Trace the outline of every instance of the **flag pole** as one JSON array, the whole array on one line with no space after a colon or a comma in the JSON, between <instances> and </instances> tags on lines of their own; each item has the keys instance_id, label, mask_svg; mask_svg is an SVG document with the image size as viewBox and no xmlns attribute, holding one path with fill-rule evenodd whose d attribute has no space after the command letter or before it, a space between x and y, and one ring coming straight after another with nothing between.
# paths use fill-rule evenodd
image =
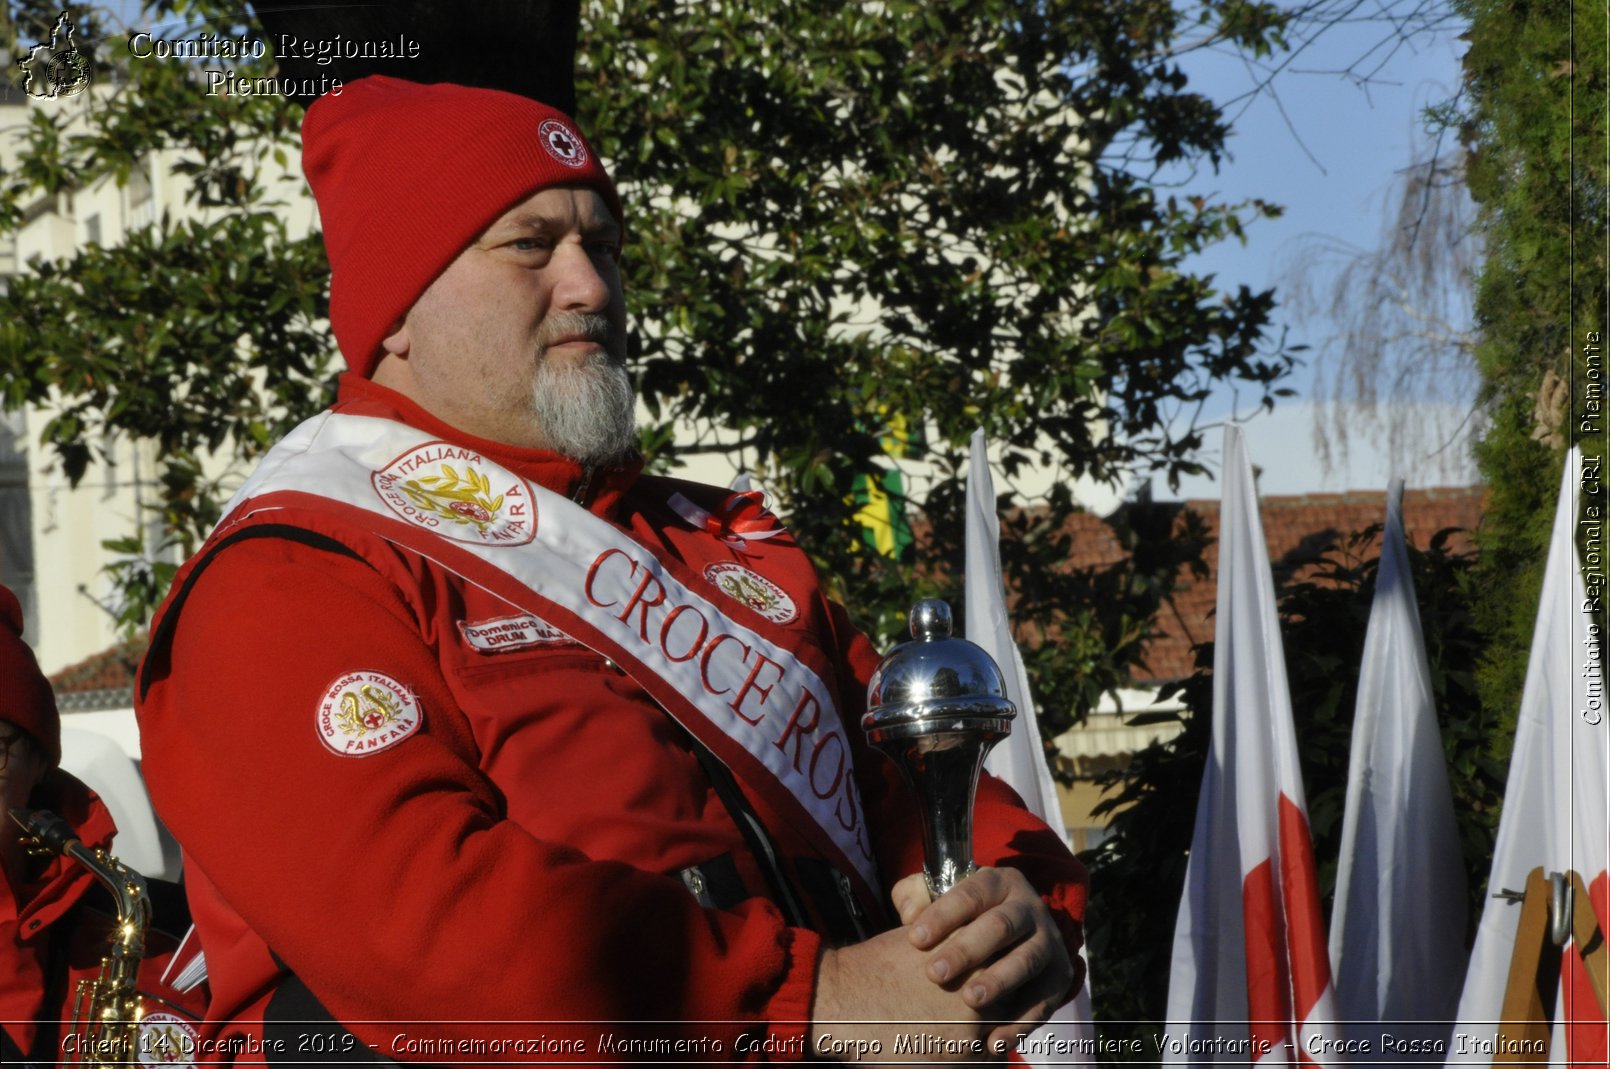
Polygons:
<instances>
[{"instance_id":1,"label":"flag pole","mask_svg":"<svg viewBox=\"0 0 1610 1069\"><path fill-rule=\"evenodd\" d=\"M1555 993L1559 979L1560 953L1550 934L1551 893L1549 881L1542 866L1531 869L1520 897L1521 906L1501 1009L1498 1039L1492 1065L1502 1065L1536 1061L1536 1052L1548 1050ZM1501 896L1513 898L1514 892L1506 892Z\"/></svg>"}]
</instances>

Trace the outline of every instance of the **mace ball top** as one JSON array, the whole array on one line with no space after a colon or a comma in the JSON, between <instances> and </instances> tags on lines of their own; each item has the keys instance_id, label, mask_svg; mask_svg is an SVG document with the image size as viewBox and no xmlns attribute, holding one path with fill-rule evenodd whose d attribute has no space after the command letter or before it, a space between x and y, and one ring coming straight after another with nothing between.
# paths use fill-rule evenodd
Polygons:
<instances>
[{"instance_id":1,"label":"mace ball top","mask_svg":"<svg viewBox=\"0 0 1610 1069\"><path fill-rule=\"evenodd\" d=\"M915 603L909 613L909 623L912 638L927 641L949 638L953 632L953 622L950 607L944 600L931 598L919 600Z\"/></svg>"}]
</instances>

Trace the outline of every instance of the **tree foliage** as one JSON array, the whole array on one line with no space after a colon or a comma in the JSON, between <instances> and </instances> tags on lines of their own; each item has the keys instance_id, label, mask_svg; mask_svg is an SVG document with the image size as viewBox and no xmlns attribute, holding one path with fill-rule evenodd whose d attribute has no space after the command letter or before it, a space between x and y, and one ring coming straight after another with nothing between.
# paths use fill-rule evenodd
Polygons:
<instances>
[{"instance_id":1,"label":"tree foliage","mask_svg":"<svg viewBox=\"0 0 1610 1069\"><path fill-rule=\"evenodd\" d=\"M0 301L0 399L6 407L37 406L51 413L40 440L74 484L95 464L110 463L119 441L153 441L158 453L156 508L168 537L154 546L140 533L150 522L146 517L115 548L126 555L116 577L124 592L122 621L131 628L142 623L166 589L176 551L189 553L215 520L227 492L209 458L214 454L249 460L325 402L333 348L323 328L328 270L318 238L288 234L284 209L294 190L275 184L299 122L299 111L277 96L211 96L199 88L197 64L151 59L130 62L125 36L109 30L111 15L73 7L79 47L95 51L93 90L68 105L29 108L15 167L0 176L0 232L17 232L29 210L49 198L110 181L126 186L154 161L186 181L189 213L177 220L166 213L116 246L84 245L64 262L38 262L9 280ZM162 0L147 7L148 18L187 33L248 33L225 3ZM17 41L39 41L60 10L49 3L13 4ZM268 72L269 59L236 61L243 77Z\"/></svg>"},{"instance_id":2,"label":"tree foliage","mask_svg":"<svg viewBox=\"0 0 1610 1069\"><path fill-rule=\"evenodd\" d=\"M657 463L712 450L759 474L861 623L885 641L898 636L914 596L959 593L962 480L970 433L982 426L1006 473L1001 509L1012 517L1002 551L1018 624L1035 643L1030 655L1049 736L1125 679L1180 558L1167 539L1111 568L1069 571L1065 519L1075 508L1072 479L1198 472L1196 408L1215 387L1233 382L1268 401L1292 358L1264 338L1273 297L1244 289L1222 294L1185 264L1194 251L1241 235L1244 218L1271 208L1169 198L1150 183L1160 165L1218 161L1227 129L1215 105L1188 88L1172 54L1186 33L1260 53L1277 43L1282 18L1268 5L898 0L872 5L762 0L690 10L678 3L593 2L583 8L577 95L584 122L621 181L630 213L629 285L644 392L656 421L646 435ZM857 475L889 464L884 447L896 419L923 430L924 453L907 507L930 538L913 562L877 556L859 537L851 488ZM1016 485L1034 467L1061 474L1048 496L1031 500ZM700 441L670 442L667 428L682 419L722 429Z\"/></svg>"},{"instance_id":3,"label":"tree foliage","mask_svg":"<svg viewBox=\"0 0 1610 1069\"><path fill-rule=\"evenodd\" d=\"M1457 0L1457 8L1471 21L1463 136L1470 149L1468 187L1478 206L1477 227L1486 248L1475 297L1478 342L1475 353L1492 427L1478 447L1478 461L1490 495L1481 537L1485 597L1480 606L1480 623L1492 642L1483 670L1484 696L1492 707L1516 708L1523 680L1563 450L1576 441L1590 457L1603 457L1607 422L1603 414L1606 259L1606 136L1607 63L1602 10L1561 0L1516 4L1479 0ZM1602 480L1595 497L1603 505Z\"/></svg>"},{"instance_id":4,"label":"tree foliage","mask_svg":"<svg viewBox=\"0 0 1610 1069\"><path fill-rule=\"evenodd\" d=\"M654 417L643 444L653 464L720 449L760 475L862 623L889 638L915 595L944 587L946 565L959 565L961 471L969 433L981 425L1001 454L1008 486L1034 466L1053 466L1063 478L1044 502L1008 490L1001 504L1024 506L1004 555L1030 633L1061 637L1034 653L1044 691L1065 699L1048 727L1059 728L1122 678L1174 566L1167 547L1100 573L1063 571L1072 478L1196 472L1196 408L1219 383L1241 384L1268 401L1292 357L1265 339L1271 294L1217 290L1185 265L1192 252L1241 234L1244 219L1269 207L1174 200L1149 185L1158 166L1218 160L1227 130L1214 104L1191 91L1172 54L1183 36L1263 54L1278 44L1282 18L1271 5L1230 2L891 2L599 3L582 8L577 89L581 117L621 183L629 216L628 290L641 392ZM276 97L210 97L198 89L194 62L126 63L126 82L98 97L83 129L36 111L20 166L5 176L0 218L13 227L31 197L126 175L152 152L166 152L194 182L200 222L163 220L122 247L92 248L18 279L0 306L0 365L9 404L53 407L44 442L76 479L110 436L155 437L160 444L163 506L171 537L188 550L215 515L220 491L202 476L201 457L217 449L246 460L327 396L322 260L315 245L288 237L265 167L296 129L297 108ZM880 557L858 536L852 481L890 464L883 446L897 417L922 433L924 477L905 506L932 539L921 562ZM147 17L180 20L185 32L258 33L225 2L164 0ZM140 618L163 578L136 561L126 577L129 620ZM668 428L681 419L721 430L697 442L671 442Z\"/></svg>"}]
</instances>

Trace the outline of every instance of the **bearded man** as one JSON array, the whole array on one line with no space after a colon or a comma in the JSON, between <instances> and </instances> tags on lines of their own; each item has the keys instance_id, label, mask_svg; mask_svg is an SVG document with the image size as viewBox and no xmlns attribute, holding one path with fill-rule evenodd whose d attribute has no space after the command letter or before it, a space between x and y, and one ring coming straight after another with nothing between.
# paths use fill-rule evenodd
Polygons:
<instances>
[{"instance_id":1,"label":"bearded man","mask_svg":"<svg viewBox=\"0 0 1610 1069\"><path fill-rule=\"evenodd\" d=\"M331 266L331 326L349 366L336 404L280 442L242 489L161 610L139 686L145 769L158 811L184 847L187 885L210 972L209 1052L275 1059L508 1060L515 1048L549 1062L663 1055L762 1061L818 1056L975 1057L1039 1022L1074 993L1085 875L1064 846L994 779L981 785L974 838L982 869L933 902L923 888L916 816L889 764L868 750L856 725L877 653L824 593L805 554L754 497L641 473L624 354L623 207L607 172L569 117L502 91L368 77L314 103L304 122L304 166L319 206ZM935 1038L914 1055L895 1048L918 1021ZM308 1051L308 1021L332 1022Z\"/></svg>"}]
</instances>

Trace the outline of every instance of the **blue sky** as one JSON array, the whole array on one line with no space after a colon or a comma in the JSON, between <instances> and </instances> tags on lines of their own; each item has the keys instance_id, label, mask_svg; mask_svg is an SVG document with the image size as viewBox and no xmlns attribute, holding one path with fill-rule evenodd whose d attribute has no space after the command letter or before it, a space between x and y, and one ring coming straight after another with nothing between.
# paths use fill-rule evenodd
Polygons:
<instances>
[{"instance_id":1,"label":"blue sky","mask_svg":"<svg viewBox=\"0 0 1610 1069\"><path fill-rule=\"evenodd\" d=\"M1216 175L1206 168L1188 179L1183 189L1234 201L1256 196L1285 206L1283 218L1257 221L1249 230L1247 245L1226 242L1200 258L1197 266L1216 275L1222 289L1240 285L1281 290L1302 250L1319 238L1373 247L1387 217L1386 199L1396 173L1410 163L1417 144L1427 143L1422 114L1426 105L1446 100L1457 86L1462 45L1452 29L1401 48L1392 56L1371 49L1384 39L1383 27L1373 25L1330 29L1274 80L1274 92L1231 106L1235 118L1228 159ZM1313 370L1301 367L1289 384L1300 393L1269 414L1256 414L1244 425L1250 456L1262 470L1260 488L1264 494L1385 488L1391 475L1403 474L1412 486L1474 482L1469 464L1404 463L1398 472L1372 436L1351 442L1348 465L1328 471L1321 466L1312 439ZM1257 76L1239 59L1223 53L1197 53L1186 61L1192 87L1223 103L1245 96ZM1276 327L1290 328L1290 340L1317 345L1337 329L1333 323L1299 321L1287 307L1276 311ZM1254 412L1249 400L1224 393L1207 410L1211 419ZM1364 56L1368 68L1385 61L1365 84L1337 73ZM1179 497L1218 496L1218 483L1192 479ZM1207 463L1216 466L1218 433L1212 433ZM1458 444L1444 451L1443 458L1462 455ZM1158 485L1159 496L1174 496Z\"/></svg>"}]
</instances>

